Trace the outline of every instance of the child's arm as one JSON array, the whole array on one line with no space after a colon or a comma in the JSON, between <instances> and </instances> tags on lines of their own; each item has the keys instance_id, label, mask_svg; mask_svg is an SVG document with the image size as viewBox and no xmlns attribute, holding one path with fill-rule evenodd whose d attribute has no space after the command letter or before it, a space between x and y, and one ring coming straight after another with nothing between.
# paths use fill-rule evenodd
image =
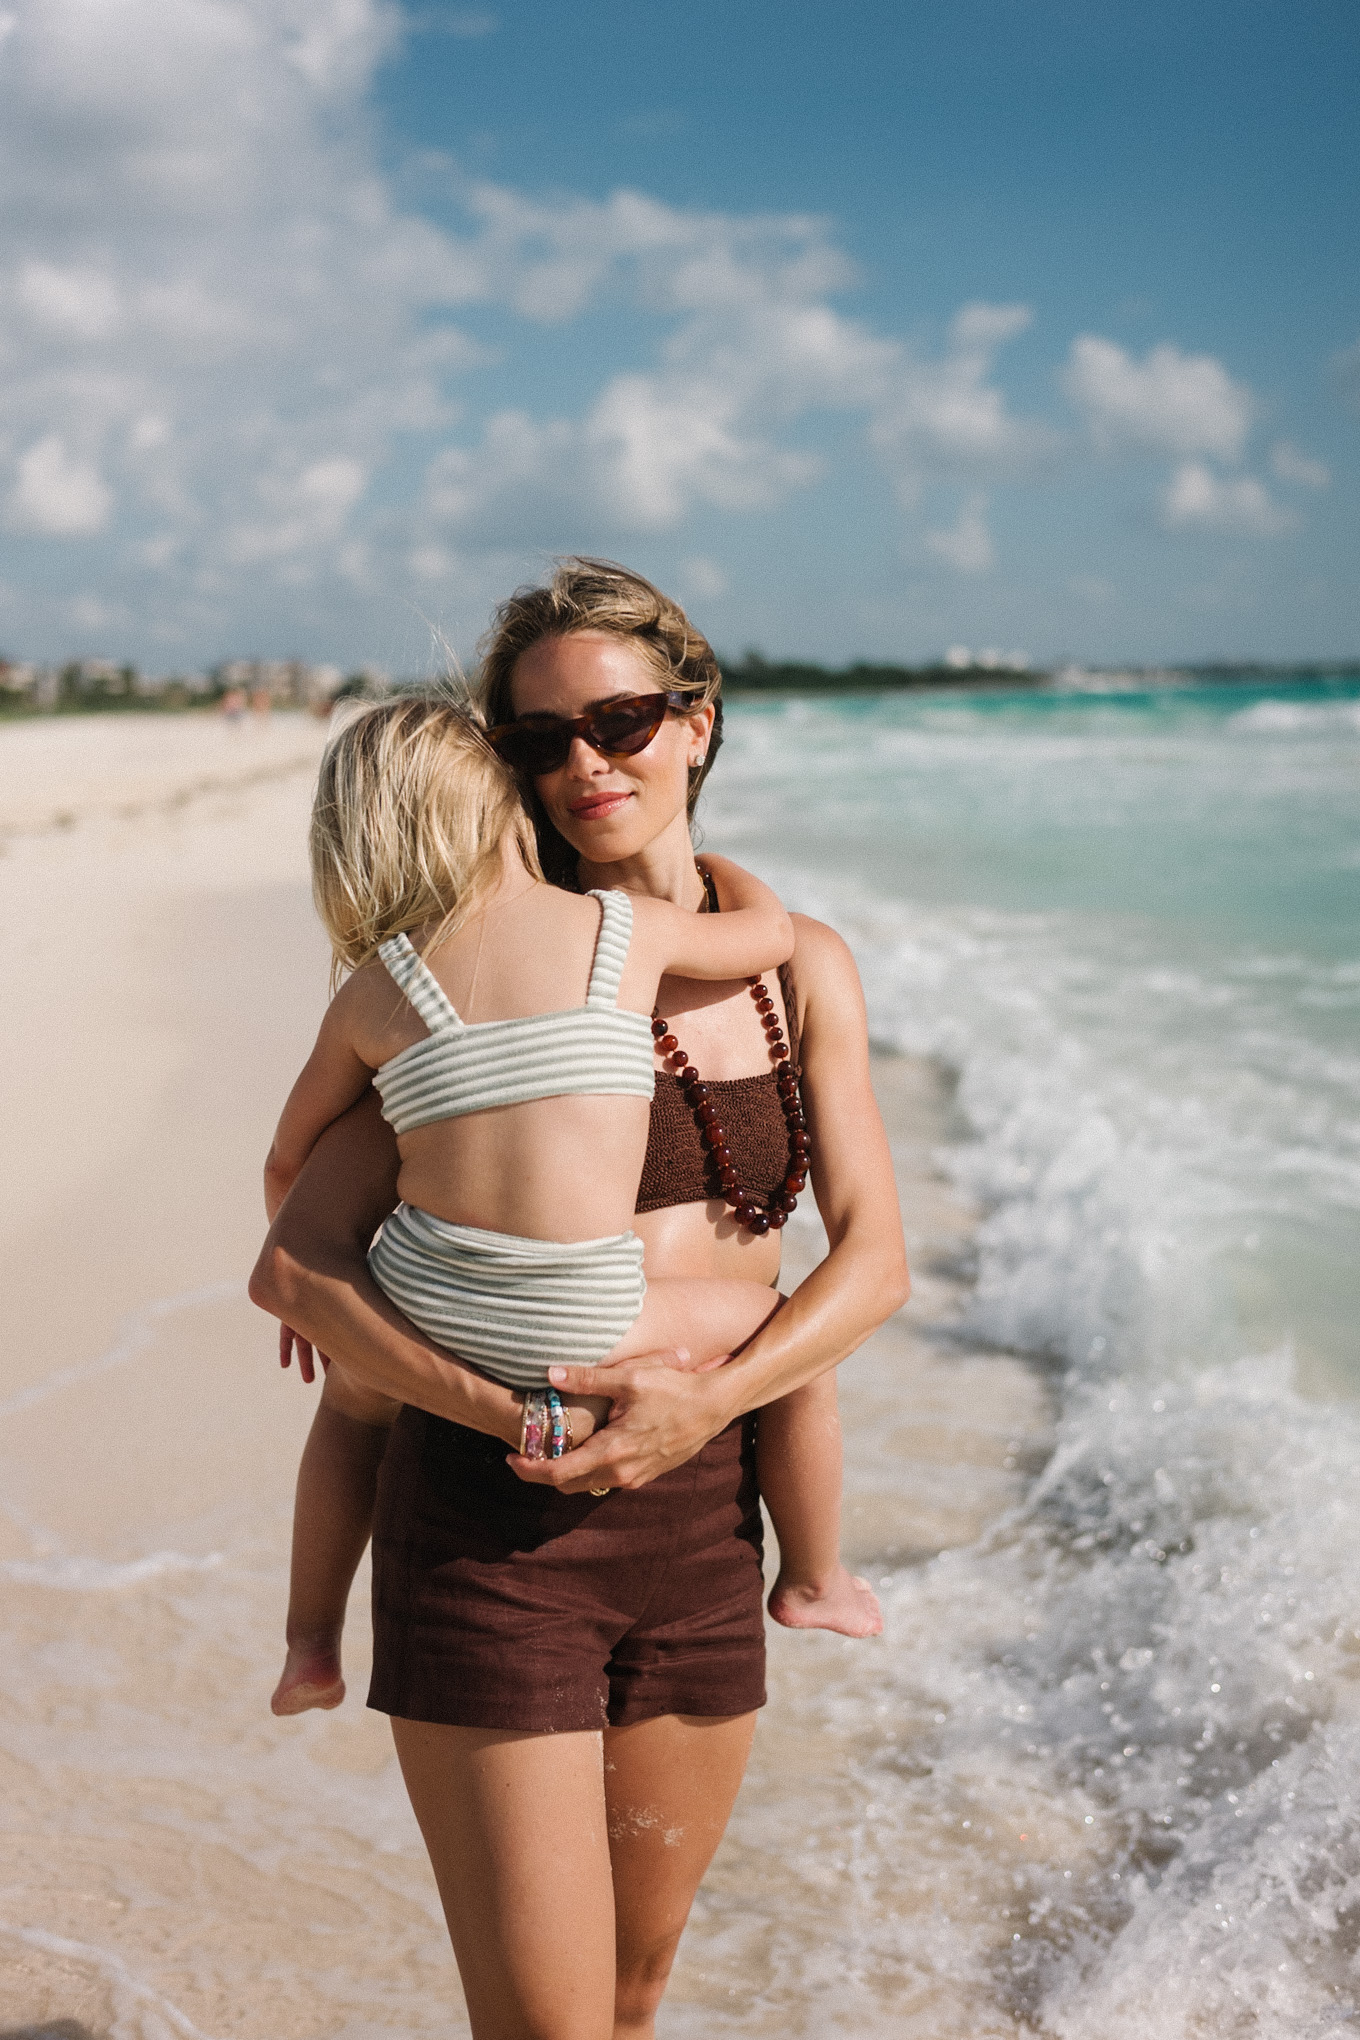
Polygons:
<instances>
[{"instance_id":1,"label":"child's arm","mask_svg":"<svg viewBox=\"0 0 1360 2040\"><path fill-rule=\"evenodd\" d=\"M264 1179L266 1213L271 1224L322 1131L361 1098L371 1081L374 1067L356 1050L350 1033L351 979L330 1005L323 1020L314 1049L288 1096L265 1164Z\"/></svg>"},{"instance_id":2,"label":"child's arm","mask_svg":"<svg viewBox=\"0 0 1360 2040\"><path fill-rule=\"evenodd\" d=\"M718 915L697 915L667 902L646 898L633 898L635 929L643 935L660 975L666 973L706 980L732 979L771 969L788 960L795 946L792 920L772 890L748 872L726 859L704 854L720 893L723 911Z\"/></svg>"}]
</instances>

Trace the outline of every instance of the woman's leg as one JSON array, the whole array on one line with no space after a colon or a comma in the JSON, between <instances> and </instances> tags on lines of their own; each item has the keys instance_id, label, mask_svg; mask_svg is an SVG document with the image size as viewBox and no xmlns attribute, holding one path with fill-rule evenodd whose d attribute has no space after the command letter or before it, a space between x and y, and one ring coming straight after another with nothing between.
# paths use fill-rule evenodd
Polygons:
<instances>
[{"instance_id":1,"label":"woman's leg","mask_svg":"<svg viewBox=\"0 0 1360 2040\"><path fill-rule=\"evenodd\" d=\"M476 2040L652 2040L655 2015L698 1884L725 1829L749 1753L755 1716L713 1719L669 1716L619 1729L598 1733L532 1734L455 1728L393 1719L393 1734L408 1791L434 1868Z\"/></svg>"},{"instance_id":2,"label":"woman's leg","mask_svg":"<svg viewBox=\"0 0 1360 2040\"><path fill-rule=\"evenodd\" d=\"M614 2029L615 1969L614 1896L600 1732L539 1734L459 1728L393 1719L392 1730L407 1789L430 1856L464 1990L474 2040L610 2040Z\"/></svg>"},{"instance_id":3,"label":"woman's leg","mask_svg":"<svg viewBox=\"0 0 1360 2040\"><path fill-rule=\"evenodd\" d=\"M768 1603L771 1618L789 1627L820 1627L853 1637L877 1636L884 1627L878 1601L867 1581L850 1574L840 1559L842 1447L835 1374L833 1370L761 1409L757 1427L757 1472L761 1494L768 1508L779 1541L780 1571Z\"/></svg>"},{"instance_id":4,"label":"woman's leg","mask_svg":"<svg viewBox=\"0 0 1360 2040\"><path fill-rule=\"evenodd\" d=\"M652 2040L655 2018L697 1887L724 1832L745 1770L755 1724L755 1714L719 1718L671 1715L604 1732L605 1788L614 1879L617 1945L617 1996L612 2040Z\"/></svg>"},{"instance_id":5,"label":"woman's leg","mask_svg":"<svg viewBox=\"0 0 1360 2040\"><path fill-rule=\"evenodd\" d=\"M345 1695L339 1648L350 1587L370 1534L379 1467L398 1405L348 1382L338 1366L330 1366L299 1469L294 1508L286 1664L270 1703L275 1715L291 1715L313 1708L336 1708Z\"/></svg>"}]
</instances>

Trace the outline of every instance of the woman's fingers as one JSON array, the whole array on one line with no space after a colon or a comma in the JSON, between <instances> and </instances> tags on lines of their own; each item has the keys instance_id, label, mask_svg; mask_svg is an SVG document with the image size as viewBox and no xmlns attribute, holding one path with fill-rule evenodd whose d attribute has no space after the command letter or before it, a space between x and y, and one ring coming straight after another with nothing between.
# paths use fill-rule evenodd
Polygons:
<instances>
[{"instance_id":1,"label":"woman's fingers","mask_svg":"<svg viewBox=\"0 0 1360 2040\"><path fill-rule=\"evenodd\" d=\"M643 1370L661 1367L682 1371L690 1366L689 1350L678 1346L618 1361L597 1365L556 1365L548 1368L548 1380L556 1390L574 1395L596 1395L617 1396L621 1383L628 1379L627 1370Z\"/></svg>"},{"instance_id":2,"label":"woman's fingers","mask_svg":"<svg viewBox=\"0 0 1360 2040\"><path fill-rule=\"evenodd\" d=\"M527 1460L517 1454L509 1456L510 1469L526 1482L553 1486L566 1493L582 1493L596 1488L637 1488L688 1459L729 1422L733 1413L725 1396L718 1395L722 1377L686 1375L664 1366L630 1363L606 1371L614 1406L609 1423L578 1447L556 1460Z\"/></svg>"}]
</instances>

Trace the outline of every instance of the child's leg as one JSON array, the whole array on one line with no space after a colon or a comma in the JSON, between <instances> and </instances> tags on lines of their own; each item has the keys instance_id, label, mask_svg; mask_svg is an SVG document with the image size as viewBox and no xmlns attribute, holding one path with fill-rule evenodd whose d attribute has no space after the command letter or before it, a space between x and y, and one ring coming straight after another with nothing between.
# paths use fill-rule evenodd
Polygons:
<instances>
[{"instance_id":1,"label":"child's leg","mask_svg":"<svg viewBox=\"0 0 1360 2040\"><path fill-rule=\"evenodd\" d=\"M759 1482L780 1542L781 1570L768 1604L773 1618L788 1627L825 1627L852 1636L876 1635L883 1629L878 1601L866 1581L850 1574L840 1560L841 1435L834 1371L760 1410L757 1438ZM692 1366L701 1367L726 1357L755 1335L783 1299L764 1286L740 1279L659 1279L649 1283L642 1313L609 1358L612 1362L669 1346L688 1347Z\"/></svg>"},{"instance_id":2,"label":"child's leg","mask_svg":"<svg viewBox=\"0 0 1360 2040\"><path fill-rule=\"evenodd\" d=\"M839 1557L842 1449L834 1369L761 1409L758 1420L757 1465L760 1488L779 1539L780 1571L768 1603L771 1617L787 1627L823 1627L855 1638L880 1634L883 1626L879 1604L867 1581L850 1574Z\"/></svg>"},{"instance_id":3,"label":"child's leg","mask_svg":"<svg viewBox=\"0 0 1360 2040\"><path fill-rule=\"evenodd\" d=\"M370 1534L379 1467L398 1405L347 1382L339 1366L330 1366L299 1469L294 1512L286 1663L270 1705L277 1716L339 1706L345 1691L340 1662L340 1641L349 1590Z\"/></svg>"}]
</instances>

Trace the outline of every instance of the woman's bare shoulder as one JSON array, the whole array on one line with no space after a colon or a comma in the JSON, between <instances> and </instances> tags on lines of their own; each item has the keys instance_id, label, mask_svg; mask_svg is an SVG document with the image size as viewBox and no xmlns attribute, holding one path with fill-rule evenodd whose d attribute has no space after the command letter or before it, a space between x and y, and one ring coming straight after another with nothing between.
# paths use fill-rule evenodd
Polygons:
<instances>
[{"instance_id":1,"label":"woman's bare shoulder","mask_svg":"<svg viewBox=\"0 0 1360 2040\"><path fill-rule=\"evenodd\" d=\"M817 984L828 990L838 985L852 984L858 989L859 979L853 955L844 939L830 926L802 913L793 913L791 917L795 933L795 950L790 963L801 993L805 997Z\"/></svg>"}]
</instances>

